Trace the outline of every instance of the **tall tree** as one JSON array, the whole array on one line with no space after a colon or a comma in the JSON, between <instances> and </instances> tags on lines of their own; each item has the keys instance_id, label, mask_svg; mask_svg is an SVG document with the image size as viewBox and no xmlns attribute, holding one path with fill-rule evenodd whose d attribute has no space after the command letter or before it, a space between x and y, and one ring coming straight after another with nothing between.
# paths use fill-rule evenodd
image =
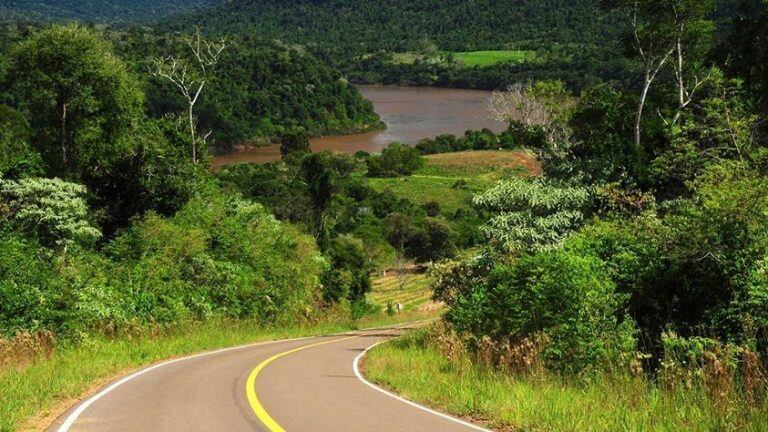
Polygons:
<instances>
[{"instance_id":1,"label":"tall tree","mask_svg":"<svg viewBox=\"0 0 768 432\"><path fill-rule=\"evenodd\" d=\"M670 60L675 51L675 40L671 24L666 13L670 3L674 3L674 0L657 1L653 0L605 0L604 4L607 9L619 11L626 19L629 35L629 44L640 60L643 71L643 83L636 111L635 122L635 146L640 147L642 139L642 123L645 107L651 87L661 71Z\"/></svg>"},{"instance_id":2,"label":"tall tree","mask_svg":"<svg viewBox=\"0 0 768 432\"><path fill-rule=\"evenodd\" d=\"M31 131L31 142L40 153L50 175L73 179L79 179L87 175L95 175L109 169L110 161L130 148L130 141L125 139L126 133L136 125L140 114L143 98L136 81L128 73L124 64L114 55L110 46L93 31L76 25L50 27L35 34L17 46L12 52L8 74L11 92L20 103L20 109L28 114Z\"/></svg>"}]
</instances>

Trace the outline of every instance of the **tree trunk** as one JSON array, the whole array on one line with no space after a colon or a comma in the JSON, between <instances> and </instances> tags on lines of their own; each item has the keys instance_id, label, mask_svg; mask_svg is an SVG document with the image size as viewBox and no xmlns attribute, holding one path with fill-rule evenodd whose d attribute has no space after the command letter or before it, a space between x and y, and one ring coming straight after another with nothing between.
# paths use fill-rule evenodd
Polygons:
<instances>
[{"instance_id":1,"label":"tree trunk","mask_svg":"<svg viewBox=\"0 0 768 432\"><path fill-rule=\"evenodd\" d=\"M644 84L637 110L636 116L635 127L635 144L638 149L641 145L641 132L643 112L647 97L652 81L650 78L648 73L646 73Z\"/></svg>"},{"instance_id":2,"label":"tree trunk","mask_svg":"<svg viewBox=\"0 0 768 432\"><path fill-rule=\"evenodd\" d=\"M62 170L66 169L68 165L67 138L67 103L62 101L60 112L61 112L60 137L60 142L62 162Z\"/></svg>"},{"instance_id":3,"label":"tree trunk","mask_svg":"<svg viewBox=\"0 0 768 432\"><path fill-rule=\"evenodd\" d=\"M191 139L192 151L192 159L193 163L197 163L196 135L194 120L193 110L193 106L191 103L189 106L188 113L190 128Z\"/></svg>"}]
</instances>

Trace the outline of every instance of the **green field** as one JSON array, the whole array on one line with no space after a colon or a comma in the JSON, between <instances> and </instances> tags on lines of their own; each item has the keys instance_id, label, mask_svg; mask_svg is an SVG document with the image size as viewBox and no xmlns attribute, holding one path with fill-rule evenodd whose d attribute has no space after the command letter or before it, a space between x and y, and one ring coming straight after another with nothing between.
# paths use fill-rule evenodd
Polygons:
<instances>
[{"instance_id":1,"label":"green field","mask_svg":"<svg viewBox=\"0 0 768 432\"><path fill-rule=\"evenodd\" d=\"M503 63L522 63L536 59L536 52L527 50L490 50L488 51L452 52L445 51L434 54L425 54L411 51L392 54L392 62L396 64L403 64L408 65L416 63L418 61L434 64L438 64L447 62L448 55L452 55L454 61L463 66L468 67L485 67Z\"/></svg>"},{"instance_id":2,"label":"green field","mask_svg":"<svg viewBox=\"0 0 768 432\"><path fill-rule=\"evenodd\" d=\"M431 201L439 203L443 214L450 214L461 208L470 207L473 195L484 191L492 186L501 178L511 175L518 175L530 172L538 172L538 166L535 161L529 154L519 151L468 151L433 155L427 156L427 164L412 176L393 178L370 178L369 183L376 191L390 190L399 197L406 198L419 205L423 205Z\"/></svg>"},{"instance_id":3,"label":"green field","mask_svg":"<svg viewBox=\"0 0 768 432\"><path fill-rule=\"evenodd\" d=\"M499 51L483 51L461 52L452 52L454 58L462 64L468 67L473 67L477 66L481 67L490 66L501 63L523 63L527 61L533 61L536 57L536 51L514 50L501 50Z\"/></svg>"},{"instance_id":4,"label":"green field","mask_svg":"<svg viewBox=\"0 0 768 432\"><path fill-rule=\"evenodd\" d=\"M594 377L588 380L560 378L543 373L522 377L491 371L473 364L466 359L451 361L427 341L429 332L422 330L373 349L365 360L365 373L370 380L393 390L407 398L447 412L477 420L489 420L490 426L503 431L713 431L768 431L768 418L764 414L766 407L764 402L751 409L737 403L717 404L708 399L706 390L682 387L675 391L663 390L647 380L620 375Z\"/></svg>"}]
</instances>

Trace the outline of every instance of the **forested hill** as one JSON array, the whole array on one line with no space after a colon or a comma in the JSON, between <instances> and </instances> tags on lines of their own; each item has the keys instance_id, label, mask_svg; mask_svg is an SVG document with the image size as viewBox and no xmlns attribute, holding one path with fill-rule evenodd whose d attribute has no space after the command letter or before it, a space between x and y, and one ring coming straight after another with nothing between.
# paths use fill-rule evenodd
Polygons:
<instances>
[{"instance_id":1,"label":"forested hill","mask_svg":"<svg viewBox=\"0 0 768 432\"><path fill-rule=\"evenodd\" d=\"M253 32L291 42L313 42L321 45L367 52L382 49L392 51L408 51L421 49L426 44L434 44L441 49L455 51L498 49L533 44L537 46L559 43L588 43L604 37L612 31L599 14L599 0L312 0L233 0L214 8L205 10L191 16L185 24L196 23L210 30L246 33Z\"/></svg>"},{"instance_id":2,"label":"forested hill","mask_svg":"<svg viewBox=\"0 0 768 432\"><path fill-rule=\"evenodd\" d=\"M0 0L0 19L19 19L47 21L52 20L77 20L86 22L109 23L125 23L146 22L167 16L190 11L194 9L212 5L217 3L221 0Z\"/></svg>"}]
</instances>

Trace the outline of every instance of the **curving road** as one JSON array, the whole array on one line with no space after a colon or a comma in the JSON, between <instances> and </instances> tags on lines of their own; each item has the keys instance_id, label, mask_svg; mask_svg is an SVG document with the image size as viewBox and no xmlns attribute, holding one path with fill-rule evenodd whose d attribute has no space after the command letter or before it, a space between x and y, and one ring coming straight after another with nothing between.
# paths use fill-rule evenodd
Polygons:
<instances>
[{"instance_id":1,"label":"curving road","mask_svg":"<svg viewBox=\"0 0 768 432\"><path fill-rule=\"evenodd\" d=\"M356 332L348 334L271 342L229 349L171 361L145 369L107 385L95 395L72 408L49 427L49 431L127 432L196 431L332 431L336 432L397 431L439 432L485 430L479 427L433 411L397 397L366 382L357 371L357 363L367 349L408 329L402 327Z\"/></svg>"}]
</instances>

